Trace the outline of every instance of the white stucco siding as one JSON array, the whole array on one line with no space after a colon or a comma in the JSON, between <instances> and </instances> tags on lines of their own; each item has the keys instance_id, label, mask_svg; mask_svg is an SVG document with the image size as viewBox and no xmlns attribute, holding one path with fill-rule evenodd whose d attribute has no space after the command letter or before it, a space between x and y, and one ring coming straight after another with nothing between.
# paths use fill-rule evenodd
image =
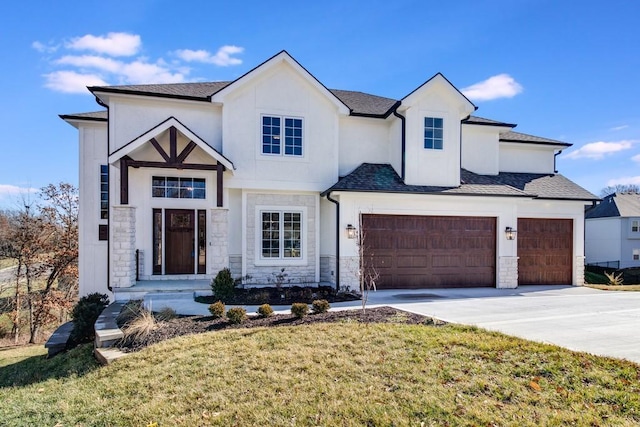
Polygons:
<instances>
[{"instance_id":1,"label":"white stucco siding","mask_svg":"<svg viewBox=\"0 0 640 427\"><path fill-rule=\"evenodd\" d=\"M488 175L497 175L499 171L499 149L498 141L500 128L491 126L463 125L462 130L462 168L466 169L477 174Z\"/></svg>"},{"instance_id":2,"label":"white stucco siding","mask_svg":"<svg viewBox=\"0 0 640 427\"><path fill-rule=\"evenodd\" d=\"M621 220L618 216L614 218L601 218L587 219L585 222L585 249L586 263L598 263L610 261L622 261L621 246L621 237L622 233L621 228Z\"/></svg>"},{"instance_id":3,"label":"white stucco siding","mask_svg":"<svg viewBox=\"0 0 640 427\"><path fill-rule=\"evenodd\" d=\"M440 86L435 86L430 92L421 98L419 102L409 107L406 111L406 184L411 185L458 186L460 182L460 112L458 108L458 102L449 91ZM443 149L424 149L424 121L425 117L443 118Z\"/></svg>"},{"instance_id":4,"label":"white stucco siding","mask_svg":"<svg viewBox=\"0 0 640 427\"><path fill-rule=\"evenodd\" d=\"M83 296L95 292L109 294L107 283L107 241L100 241L98 234L99 225L106 225L108 220L100 218L100 166L106 164L107 152L107 128L106 123L96 124L89 124L81 123L79 127L79 260L79 295Z\"/></svg>"},{"instance_id":5,"label":"white stucco siding","mask_svg":"<svg viewBox=\"0 0 640 427\"><path fill-rule=\"evenodd\" d=\"M500 172L540 173L554 173L554 154L556 149L550 146L530 144L509 143L501 142L499 146L499 166Z\"/></svg>"},{"instance_id":6,"label":"white stucco siding","mask_svg":"<svg viewBox=\"0 0 640 427\"><path fill-rule=\"evenodd\" d=\"M336 182L338 177L338 114L336 105L323 93L305 79L287 63L280 63L258 78L237 89L226 97L223 109L223 152L236 166L235 174L227 183L230 188L250 188L322 191ZM282 138L280 155L262 154L262 119L263 115L270 116L301 118L303 122L302 156L284 156L284 138Z\"/></svg>"},{"instance_id":7,"label":"white stucco siding","mask_svg":"<svg viewBox=\"0 0 640 427\"><path fill-rule=\"evenodd\" d=\"M356 168L363 163L390 163L390 121L379 119L356 117L340 117L339 142L339 175L343 176L351 172ZM398 133L398 139L400 139L400 133Z\"/></svg>"},{"instance_id":8,"label":"white stucco siding","mask_svg":"<svg viewBox=\"0 0 640 427\"><path fill-rule=\"evenodd\" d=\"M125 97L112 97L109 105L110 121L110 152L112 153L169 118L174 117L215 149L221 152L222 146L222 126L221 107L206 102L184 101L158 98L152 99Z\"/></svg>"}]
</instances>

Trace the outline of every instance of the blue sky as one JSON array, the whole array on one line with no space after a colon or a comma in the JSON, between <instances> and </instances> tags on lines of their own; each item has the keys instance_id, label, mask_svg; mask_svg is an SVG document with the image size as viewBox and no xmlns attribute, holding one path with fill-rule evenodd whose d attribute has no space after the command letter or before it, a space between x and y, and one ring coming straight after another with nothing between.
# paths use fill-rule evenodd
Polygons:
<instances>
[{"instance_id":1,"label":"blue sky","mask_svg":"<svg viewBox=\"0 0 640 427\"><path fill-rule=\"evenodd\" d=\"M77 131L57 116L100 109L84 86L99 84L124 84L232 80L284 48L329 88L360 91L400 99L437 72L442 72L452 83L468 95L479 108L476 115L519 125L515 130L575 144L558 158L558 171L597 195L603 187L620 183L640 183L640 49L639 2L614 0L606 2L533 1L332 1L312 2L290 1L105 1L55 1L7 2L2 6L0 48L3 65L1 69L0 208L14 208L22 195L50 183L79 181Z\"/></svg>"}]
</instances>

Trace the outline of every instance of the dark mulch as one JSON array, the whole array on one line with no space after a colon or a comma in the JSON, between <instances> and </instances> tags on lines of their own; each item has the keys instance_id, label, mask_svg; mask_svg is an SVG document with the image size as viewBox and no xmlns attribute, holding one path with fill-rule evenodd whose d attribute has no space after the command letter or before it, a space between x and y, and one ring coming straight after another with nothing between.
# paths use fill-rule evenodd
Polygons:
<instances>
[{"instance_id":1,"label":"dark mulch","mask_svg":"<svg viewBox=\"0 0 640 427\"><path fill-rule=\"evenodd\" d=\"M364 314L360 309L335 311L317 314L310 314L300 319L290 314L276 314L265 318L251 315L243 324L232 324L225 318L215 319L209 316L193 316L177 318L171 320L159 322L157 328L144 337L134 341L125 341L120 344L120 349L126 352L137 351L147 346L169 339L184 335L188 335L226 329L236 329L262 327L292 326L316 323L352 322L367 323L390 323L444 325L444 322L435 320L429 317L407 312L389 307L367 308Z\"/></svg>"},{"instance_id":2,"label":"dark mulch","mask_svg":"<svg viewBox=\"0 0 640 427\"><path fill-rule=\"evenodd\" d=\"M233 295L222 300L225 304L236 305L260 305L266 303L272 305L290 305L297 302L311 303L315 300L320 299L326 299L329 303L360 300L360 296L351 293L341 292L336 292L335 288L326 286L314 287L286 286L279 289L275 287L245 288L247 289L236 288ZM211 304L221 299L214 296L199 296L194 299L198 302L206 304Z\"/></svg>"}]
</instances>

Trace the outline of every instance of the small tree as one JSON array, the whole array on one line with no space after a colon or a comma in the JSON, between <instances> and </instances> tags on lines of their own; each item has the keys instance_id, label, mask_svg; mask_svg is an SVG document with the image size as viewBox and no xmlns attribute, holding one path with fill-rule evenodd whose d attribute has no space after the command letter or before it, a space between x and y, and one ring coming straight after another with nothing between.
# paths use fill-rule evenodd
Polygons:
<instances>
[{"instance_id":1,"label":"small tree","mask_svg":"<svg viewBox=\"0 0 640 427\"><path fill-rule=\"evenodd\" d=\"M364 315L366 309L366 305L368 301L368 297L371 290L375 291L378 278L379 279L380 275L375 266L374 261L374 254L367 245L366 232L363 228L362 212L359 215L359 232L356 241L359 265L358 270L359 284L361 295L362 310Z\"/></svg>"},{"instance_id":2,"label":"small tree","mask_svg":"<svg viewBox=\"0 0 640 427\"><path fill-rule=\"evenodd\" d=\"M605 197L615 193L629 193L640 194L640 185L634 184L617 184L615 185L606 187L601 190L600 195L601 197Z\"/></svg>"}]
</instances>

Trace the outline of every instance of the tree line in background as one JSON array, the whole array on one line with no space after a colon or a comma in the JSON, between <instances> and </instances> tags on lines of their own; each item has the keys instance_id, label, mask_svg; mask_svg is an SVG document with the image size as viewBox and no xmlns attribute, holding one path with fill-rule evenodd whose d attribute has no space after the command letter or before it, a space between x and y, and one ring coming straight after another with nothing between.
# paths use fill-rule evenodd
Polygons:
<instances>
[{"instance_id":1,"label":"tree line in background","mask_svg":"<svg viewBox=\"0 0 640 427\"><path fill-rule=\"evenodd\" d=\"M17 344L27 326L30 344L39 341L42 330L48 325L62 323L68 319L70 310L77 297L78 272L77 268L78 252L78 192L75 186L64 182L57 185L51 184L42 188L36 197L24 197L18 209L0 211L0 259L9 259L11 267L2 271L0 286L0 333L4 324L6 329L3 333L10 335Z\"/></svg>"}]
</instances>

